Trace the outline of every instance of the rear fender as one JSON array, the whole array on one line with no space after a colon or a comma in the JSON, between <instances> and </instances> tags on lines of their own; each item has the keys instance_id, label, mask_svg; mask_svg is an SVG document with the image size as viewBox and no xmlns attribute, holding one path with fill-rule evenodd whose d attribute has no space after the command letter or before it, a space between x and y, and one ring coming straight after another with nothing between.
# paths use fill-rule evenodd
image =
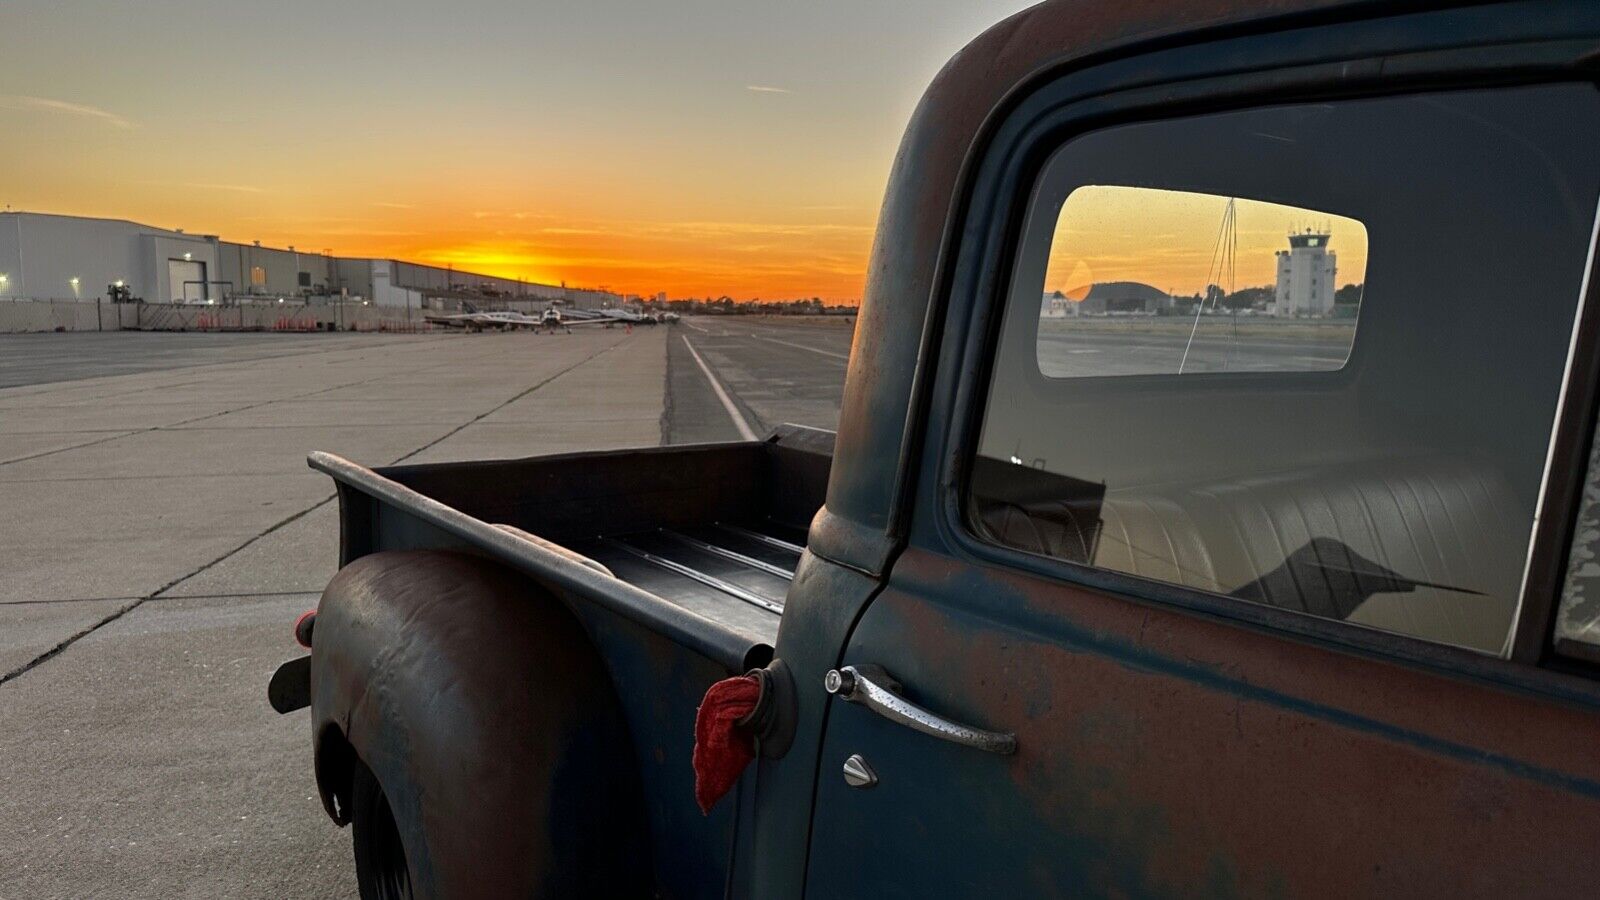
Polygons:
<instances>
[{"instance_id":1,"label":"rear fender","mask_svg":"<svg viewBox=\"0 0 1600 900\"><path fill-rule=\"evenodd\" d=\"M405 551L368 554L342 569L329 584L319 605L311 664L311 701L317 782L327 811L341 825L347 817L351 754L371 768L389 800L404 843L414 885L423 896L474 897L646 894L649 865L642 794L629 737L613 685L585 631L559 599L514 570L479 557L448 551Z\"/></svg>"}]
</instances>

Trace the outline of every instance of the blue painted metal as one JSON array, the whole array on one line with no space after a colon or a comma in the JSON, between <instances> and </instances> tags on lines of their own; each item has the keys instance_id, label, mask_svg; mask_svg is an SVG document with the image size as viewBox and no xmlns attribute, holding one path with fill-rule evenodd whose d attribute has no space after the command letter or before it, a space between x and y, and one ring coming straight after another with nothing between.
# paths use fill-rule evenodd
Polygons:
<instances>
[{"instance_id":1,"label":"blue painted metal","mask_svg":"<svg viewBox=\"0 0 1600 900\"><path fill-rule=\"evenodd\" d=\"M944 199L947 209L920 206L905 234L940 223L942 239L916 239L922 262L876 262L869 297L886 308L862 313L863 328L900 332L873 336L874 352L907 359L918 346L922 395L907 377L905 468L884 527L903 530L907 550L887 556L891 584L862 613L839 662L882 665L904 684L908 698L965 725L1018 732L1020 752L1012 759L951 747L837 701L825 713L806 897L1025 896L1492 895L1537 882L1553 893L1581 890L1585 874L1546 847L1545 815L1584 832L1600 819L1600 765L1574 748L1596 736L1592 689L1524 667L1511 675L1455 653L1414 652L1389 641L1341 649L1324 628L1283 628L1283 617L1245 618L1203 603L1165 605L1152 589L1087 571L1066 581L1059 569L982 546L965 535L959 491L986 348L986 316L1008 264L1005 236L1032 159L1071 130L1172 105L1353 88L1388 73L1390 90L1468 74L1487 82L1575 70L1586 41L1528 51L1514 66L1481 51L1450 51L1480 42L1595 34L1593 6L1554 3L1504 5L1338 25L1335 10L1304 30L1255 37L1227 27L1201 36L1212 40L1070 72L1040 59L1034 83L986 106L993 118L963 131L959 97L926 99L911 128L925 141L901 152L908 179L943 181L918 170L923 146L946 139L968 152L945 197L905 197L907 205ZM842 475L859 471L847 448L897 446L886 409L843 417L828 513L844 515ZM1049 39L1019 26L964 53L971 67L1003 69L1008 40L1032 46ZM838 768L851 753L862 753L881 778L868 792L846 787ZM938 259L948 282L917 282L899 263L929 271ZM905 324L917 314L938 318L919 345ZM876 561L816 546L815 551L871 569ZM1291 77L1275 75L1273 66L1303 66ZM847 406L881 402L847 393Z\"/></svg>"},{"instance_id":2,"label":"blue painted metal","mask_svg":"<svg viewBox=\"0 0 1600 900\"><path fill-rule=\"evenodd\" d=\"M1315 66L1329 89L1388 70L1391 78L1431 77L1452 50L1496 30L1505 44L1575 28L1584 3L1520 3L1408 16L1423 4L1350 0L1195 0L1167 5L1054 0L1005 20L952 59L922 100L901 146L885 197L852 357L832 471L788 455L819 451L824 439L559 456L527 461L370 470L321 454L312 463L339 481L343 563L391 549L467 549L517 571L572 611L611 679L630 736L616 756L643 784L654 875L661 896L833 897L1112 893L1134 896L1260 894L1429 887L1406 859L1364 881L1319 881L1254 821L1290 830L1300 801L1355 828L1356 859L1383 857L1405 815L1419 816L1426 850L1465 869L1487 855L1512 856L1501 875L1535 874L1537 839L1555 829L1594 824L1600 769L1571 747L1528 737L1563 733L1593 744L1593 718L1567 705L1335 648L1306 633L1302 657L1276 652L1283 642L1199 608L1182 611L1108 595L1113 583L1070 584L964 542L954 510L963 418L982 355L984 302L1000 273L989 243L1008 213L988 166L1023 166L993 157L1004 140L1015 150L1046 111L1076 102L1085 117L1117 112L1116 92L1184 93L1184 81L1228 76L1239 90L1280 90L1286 83L1242 73L1275 65ZM602 530L719 521L718 505L759 500L792 520L813 510L826 477L826 502L814 519L775 640L695 614L500 527L543 515L556 542ZM694 706L711 680L765 663L776 650L798 686L794 744L780 759L762 759L709 819L698 819L687 762ZM821 674L845 662L884 664L916 702L964 723L1019 732L1019 754L1004 758L943 744L826 697ZM1291 771L1286 753L1311 745L1350 755L1263 786L1260 796L1224 796L1204 764ZM672 489L668 474L706 463L724 467L726 490ZM851 752L863 752L882 778L871 791L847 790L837 769ZM1400 785L1395 811L1350 804L1350 788ZM584 478L614 488L608 508L567 488ZM1449 811L1466 842L1445 845L1437 828ZM1337 60L1391 53L1384 66L1342 67ZM502 485L518 476L538 483L508 500ZM1309 670L1326 681L1304 690L1292 681ZM1540 821L1493 817L1538 808ZM1487 734L1452 721L1494 723ZM1218 747L1247 748L1237 760Z\"/></svg>"}]
</instances>

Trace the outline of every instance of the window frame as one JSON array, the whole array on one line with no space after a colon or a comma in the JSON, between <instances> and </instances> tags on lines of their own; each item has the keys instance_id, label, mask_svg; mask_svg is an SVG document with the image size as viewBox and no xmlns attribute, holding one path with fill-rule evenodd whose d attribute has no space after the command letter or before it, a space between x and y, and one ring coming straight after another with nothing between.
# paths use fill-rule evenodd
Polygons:
<instances>
[{"instance_id":1,"label":"window frame","mask_svg":"<svg viewBox=\"0 0 1600 900\"><path fill-rule=\"evenodd\" d=\"M984 537L968 517L970 463L978 448L989 382L1023 222L1044 163L1078 134L1118 125L1281 104L1358 99L1440 91L1597 81L1584 62L1595 40L1513 37L1480 28L1467 34L1436 33L1430 39L1455 42L1429 50L1414 33L1370 21L1344 26L1356 39L1339 45L1322 32L1312 41L1246 36L1120 60L1061 75L1014 93L1012 103L993 116L983 144L968 161L964 192L948 230L949 267L939 294L947 304L933 333L956 339L940 356L948 390L927 409L934 493L919 489L908 499L914 520L931 506L928 523L957 557L1069 586L1115 594L1121 599L1199 614L1288 639L1311 642L1600 707L1599 673L1556 663L1552 643L1555 613L1588 451L1600 365L1600 304L1594 303L1600 214L1597 209L1519 597L1505 656L1493 656L1420 638L1312 616L1005 547ZM1535 24L1557 34L1593 23ZM1310 375L1328 377L1352 371L1348 366ZM1140 376L1121 376L1113 380L1132 385Z\"/></svg>"}]
</instances>

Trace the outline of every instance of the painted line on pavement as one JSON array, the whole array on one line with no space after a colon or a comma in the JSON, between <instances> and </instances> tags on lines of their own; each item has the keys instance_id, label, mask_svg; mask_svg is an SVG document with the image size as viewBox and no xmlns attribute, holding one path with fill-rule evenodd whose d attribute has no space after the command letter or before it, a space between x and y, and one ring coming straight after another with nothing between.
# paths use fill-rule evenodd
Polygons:
<instances>
[{"instance_id":1,"label":"painted line on pavement","mask_svg":"<svg viewBox=\"0 0 1600 900\"><path fill-rule=\"evenodd\" d=\"M821 355L841 360L848 361L848 355L799 344L779 339L752 334L752 337L778 344L809 351Z\"/></svg>"},{"instance_id":2,"label":"painted line on pavement","mask_svg":"<svg viewBox=\"0 0 1600 900\"><path fill-rule=\"evenodd\" d=\"M729 415L742 438L747 441L757 441L758 437L719 382L710 368L689 340L687 335L682 335L683 340L689 352L709 382L715 394Z\"/></svg>"}]
</instances>

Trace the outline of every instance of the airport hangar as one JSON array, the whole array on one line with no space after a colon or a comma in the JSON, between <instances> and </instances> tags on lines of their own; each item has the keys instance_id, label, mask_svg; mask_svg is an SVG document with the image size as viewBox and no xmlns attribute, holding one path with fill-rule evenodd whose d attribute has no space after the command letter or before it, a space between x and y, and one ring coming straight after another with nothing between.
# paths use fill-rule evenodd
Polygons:
<instances>
[{"instance_id":1,"label":"airport hangar","mask_svg":"<svg viewBox=\"0 0 1600 900\"><path fill-rule=\"evenodd\" d=\"M122 220L10 211L0 213L0 300L111 300L111 287L126 288L128 297L155 303L223 303L255 299L337 297L366 300L381 306L420 308L440 296L482 295L516 306L519 300L542 305L558 299L575 308L597 308L622 305L625 297L607 292L541 284L391 259L356 258L225 241L214 235L199 235Z\"/></svg>"}]
</instances>

